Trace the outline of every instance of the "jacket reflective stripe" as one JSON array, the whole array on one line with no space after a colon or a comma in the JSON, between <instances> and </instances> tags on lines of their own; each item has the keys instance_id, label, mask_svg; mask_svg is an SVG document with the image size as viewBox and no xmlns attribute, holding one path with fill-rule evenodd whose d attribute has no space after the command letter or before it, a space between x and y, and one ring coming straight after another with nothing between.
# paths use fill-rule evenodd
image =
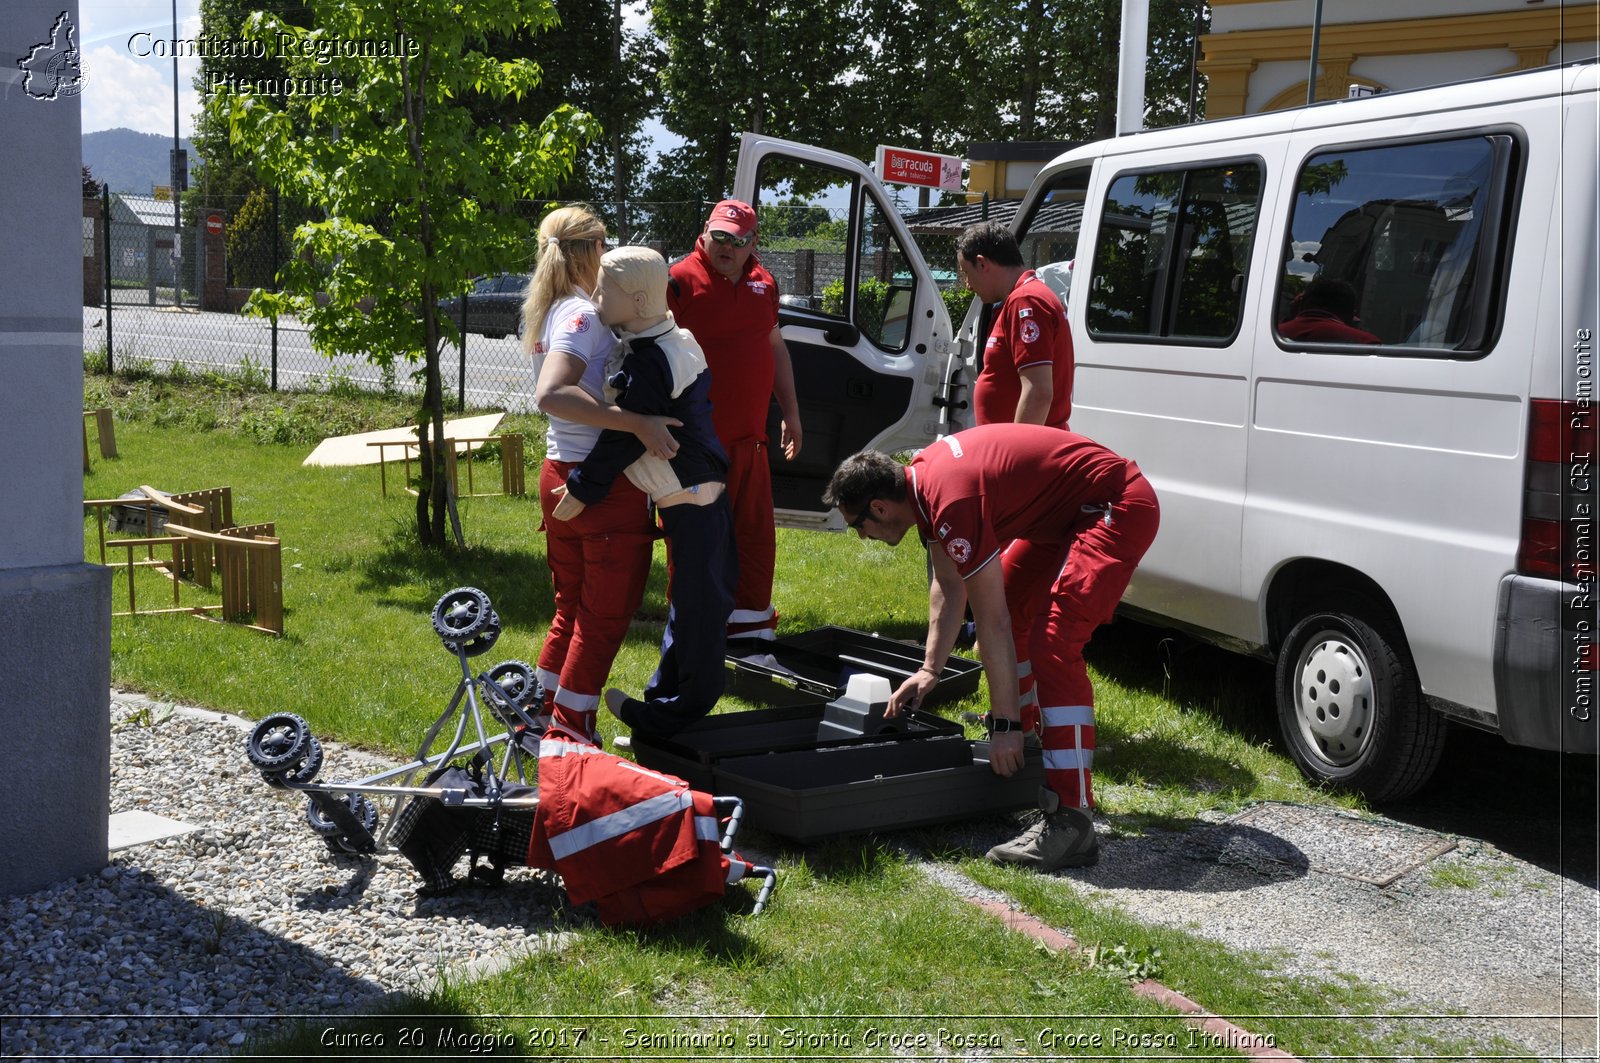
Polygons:
<instances>
[{"instance_id":1,"label":"jacket reflective stripe","mask_svg":"<svg viewBox=\"0 0 1600 1063\"><path fill-rule=\"evenodd\" d=\"M596 712L600 702L600 694L587 695L576 693L562 687L556 690L554 699L556 704L578 712Z\"/></svg>"},{"instance_id":2,"label":"jacket reflective stripe","mask_svg":"<svg viewBox=\"0 0 1600 1063\"><path fill-rule=\"evenodd\" d=\"M720 845L721 837L720 825L715 817L696 816L694 821L695 835L697 840L715 842Z\"/></svg>"},{"instance_id":3,"label":"jacket reflective stripe","mask_svg":"<svg viewBox=\"0 0 1600 1063\"><path fill-rule=\"evenodd\" d=\"M1042 716L1045 727L1085 726L1094 726L1094 708L1090 706L1053 706L1043 708Z\"/></svg>"},{"instance_id":4,"label":"jacket reflective stripe","mask_svg":"<svg viewBox=\"0 0 1600 1063\"><path fill-rule=\"evenodd\" d=\"M539 757L556 757L570 754L587 755L599 754L604 751L589 743L547 738L543 738L540 743L539 750Z\"/></svg>"},{"instance_id":5,"label":"jacket reflective stripe","mask_svg":"<svg viewBox=\"0 0 1600 1063\"><path fill-rule=\"evenodd\" d=\"M567 858L580 851L624 835L642 827L674 815L692 806L692 795L687 791L658 795L619 811L596 819L550 838L549 845L553 856L558 860Z\"/></svg>"},{"instance_id":6,"label":"jacket reflective stripe","mask_svg":"<svg viewBox=\"0 0 1600 1063\"><path fill-rule=\"evenodd\" d=\"M1046 770L1080 770L1092 768L1094 750L1070 749L1046 749L1043 753L1043 762Z\"/></svg>"}]
</instances>

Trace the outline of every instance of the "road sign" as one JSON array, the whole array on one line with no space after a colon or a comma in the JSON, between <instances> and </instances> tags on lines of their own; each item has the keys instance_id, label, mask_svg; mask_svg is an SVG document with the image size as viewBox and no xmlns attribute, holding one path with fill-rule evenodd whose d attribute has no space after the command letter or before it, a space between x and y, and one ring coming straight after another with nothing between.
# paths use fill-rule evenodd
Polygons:
<instances>
[{"instance_id":1,"label":"road sign","mask_svg":"<svg viewBox=\"0 0 1600 1063\"><path fill-rule=\"evenodd\" d=\"M880 179L886 182L930 187L948 191L959 191L962 187L962 160L957 157L916 150L879 145L876 152L876 171Z\"/></svg>"},{"instance_id":2,"label":"road sign","mask_svg":"<svg viewBox=\"0 0 1600 1063\"><path fill-rule=\"evenodd\" d=\"M212 214L207 216L206 221L206 229L209 234L214 235L219 235L223 232L224 220L222 216L218 214Z\"/></svg>"}]
</instances>

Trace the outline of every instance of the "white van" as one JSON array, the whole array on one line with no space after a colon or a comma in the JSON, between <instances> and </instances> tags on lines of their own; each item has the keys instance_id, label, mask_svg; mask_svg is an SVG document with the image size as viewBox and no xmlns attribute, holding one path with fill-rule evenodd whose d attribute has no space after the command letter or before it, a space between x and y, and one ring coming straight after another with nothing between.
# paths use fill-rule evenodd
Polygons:
<instances>
[{"instance_id":1,"label":"white van","mask_svg":"<svg viewBox=\"0 0 1600 1063\"><path fill-rule=\"evenodd\" d=\"M1139 461L1162 498L1163 526L1124 601L1124 612L1276 662L1278 714L1287 746L1308 776L1382 800L1403 798L1425 783L1441 755L1445 716L1495 731L1517 745L1595 753L1595 356L1600 268L1597 173L1600 67L1593 62L1132 135L1082 146L1046 165L1011 221L1030 266L1074 263L1067 303L1077 361L1072 427ZM838 527L817 499L838 459L864 446L907 451L966 425L990 309L976 305L954 330L912 234L862 162L816 148L746 135L734 194L753 202L833 186L852 197L847 244L783 261L780 287L820 309L785 307L782 322L798 378L807 441L800 463L774 462L775 490L787 524ZM1295 323L1312 280L1346 301L1343 326L1321 331Z\"/></svg>"}]
</instances>

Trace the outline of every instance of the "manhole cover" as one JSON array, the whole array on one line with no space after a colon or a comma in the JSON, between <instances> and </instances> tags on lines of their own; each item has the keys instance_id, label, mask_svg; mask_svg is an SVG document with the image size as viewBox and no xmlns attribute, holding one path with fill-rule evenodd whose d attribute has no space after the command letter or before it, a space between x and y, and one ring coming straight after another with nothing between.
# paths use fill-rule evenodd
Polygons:
<instances>
[{"instance_id":1,"label":"manhole cover","mask_svg":"<svg viewBox=\"0 0 1600 1063\"><path fill-rule=\"evenodd\" d=\"M1300 854L1293 862L1314 870L1383 886L1390 885L1405 874L1456 848L1456 842L1438 834L1386 821L1357 816L1332 809L1269 802L1254 806L1231 818L1222 830L1243 828L1276 838L1285 850Z\"/></svg>"}]
</instances>

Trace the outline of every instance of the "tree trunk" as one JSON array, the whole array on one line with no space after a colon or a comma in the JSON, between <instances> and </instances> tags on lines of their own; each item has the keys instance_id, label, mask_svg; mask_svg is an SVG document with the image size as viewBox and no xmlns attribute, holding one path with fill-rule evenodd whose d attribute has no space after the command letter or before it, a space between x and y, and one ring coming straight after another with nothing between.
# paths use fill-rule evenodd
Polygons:
<instances>
[{"instance_id":1,"label":"tree trunk","mask_svg":"<svg viewBox=\"0 0 1600 1063\"><path fill-rule=\"evenodd\" d=\"M436 291L426 272L435 261L426 152L423 137L426 109L426 87L431 59L431 42L423 42L415 69L401 56L402 98L409 152L421 178L418 192L419 234L425 271L420 293L424 327L424 398L418 426L420 482L417 507L417 533L421 545L444 547L448 542L444 525L447 507L446 461L444 443L442 385L439 363L441 339L438 324Z\"/></svg>"},{"instance_id":2,"label":"tree trunk","mask_svg":"<svg viewBox=\"0 0 1600 1063\"><path fill-rule=\"evenodd\" d=\"M419 542L425 547L433 545L429 515L434 450L431 445L431 426L425 397L423 408L418 413L419 475L419 486L416 499L416 524Z\"/></svg>"}]
</instances>

